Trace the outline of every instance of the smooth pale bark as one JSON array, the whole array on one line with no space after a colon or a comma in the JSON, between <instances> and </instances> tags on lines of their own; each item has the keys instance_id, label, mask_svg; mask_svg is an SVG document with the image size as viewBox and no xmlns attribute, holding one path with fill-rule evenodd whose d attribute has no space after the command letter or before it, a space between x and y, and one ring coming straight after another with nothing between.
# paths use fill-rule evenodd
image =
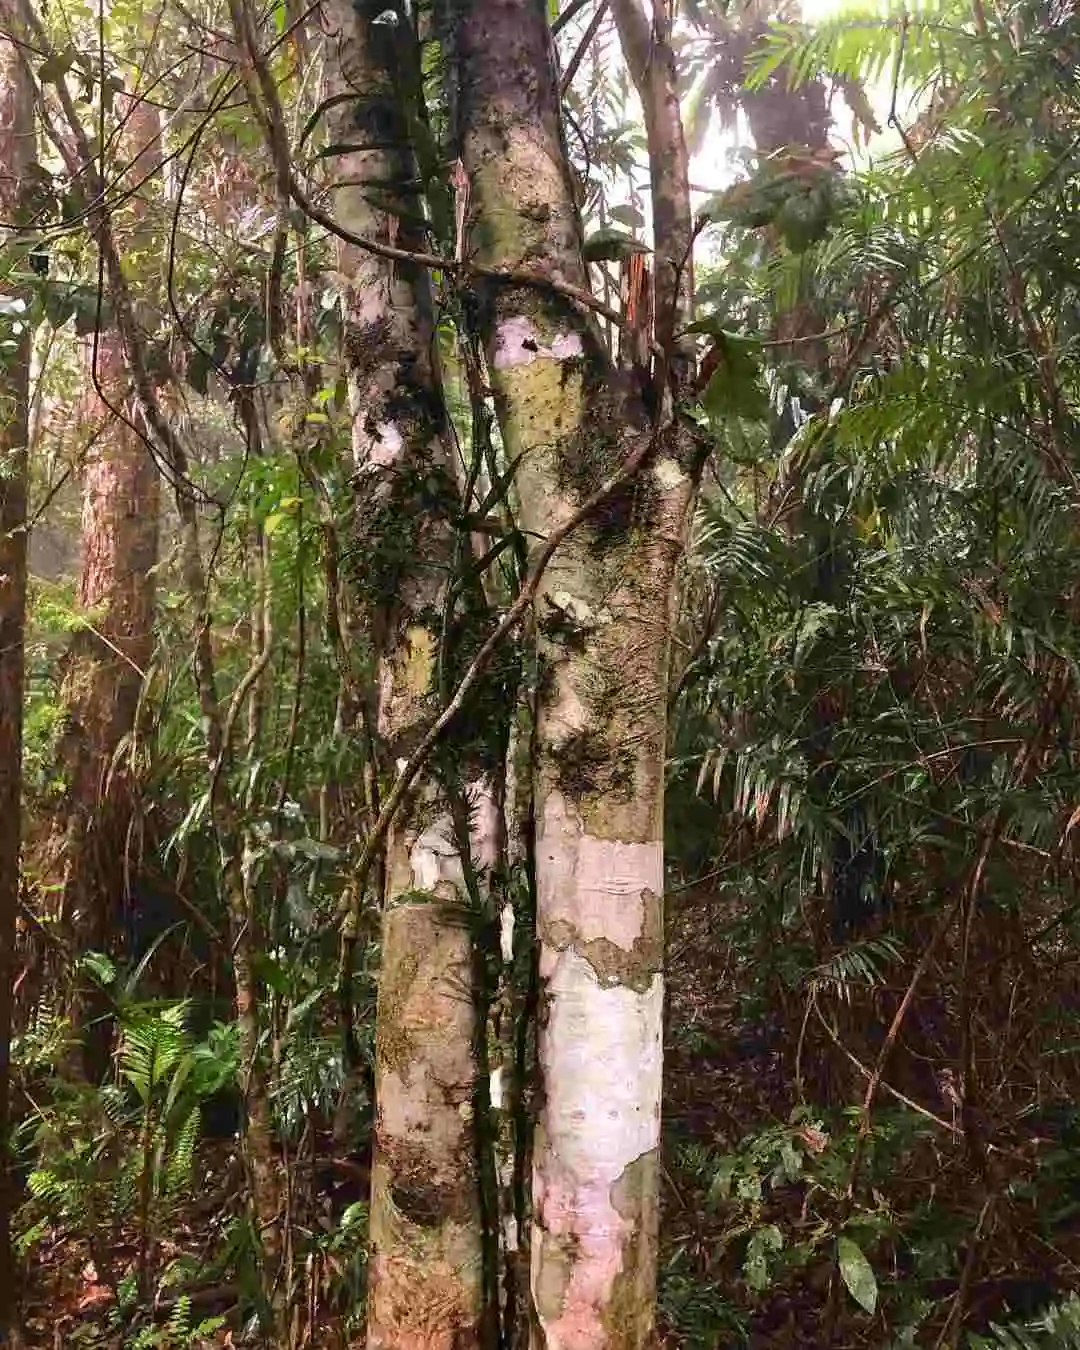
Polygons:
<instances>
[{"instance_id":1,"label":"smooth pale bark","mask_svg":"<svg viewBox=\"0 0 1080 1350\"><path fill-rule=\"evenodd\" d=\"M652 391L649 373L613 371L589 316L542 287L499 285L484 289L481 312L491 379L507 455L522 458L518 479L524 530L542 539L563 523L650 437L654 449L628 486L608 497L556 556L545 575L537 603L540 671L536 777L537 922L542 980L539 1043L544 1102L534 1146L532 1263L533 1343L544 1350L629 1350L649 1343L654 1317L659 1156L662 1025L663 782L667 662L675 572L694 491L695 454L672 425L649 420L642 395ZM543 0L458 0L456 33L463 156L474 206L469 246L481 264L529 270L583 288L587 285ZM659 264L658 317L672 330L679 270Z\"/></svg>"},{"instance_id":2,"label":"smooth pale bark","mask_svg":"<svg viewBox=\"0 0 1080 1350\"><path fill-rule=\"evenodd\" d=\"M11 1236L14 1183L8 1146L10 1123L10 1046L20 859L24 653L27 558L26 514L31 342L28 326L15 335L9 318L0 319L0 331L16 345L0 349L0 1342L6 1343L13 1332L17 1311L17 1294ZM23 31L6 0L0 0L0 221L18 221L25 215L36 159L32 85L11 37ZM0 281L5 298L16 298L9 281Z\"/></svg>"},{"instance_id":3,"label":"smooth pale bark","mask_svg":"<svg viewBox=\"0 0 1080 1350\"><path fill-rule=\"evenodd\" d=\"M471 812L478 829L470 860L461 858L461 835L448 794L433 772L419 781L387 840L382 951L378 999L367 1343L371 1350L459 1350L486 1342L491 1269L485 1240L477 1137L479 1013L472 940L476 917L461 907L469 876L493 860L493 827L487 810ZM373 711L385 775L407 756L438 706L438 664L459 503L435 351L431 282L425 270L388 262L350 246L340 247L339 272L345 280L343 357L351 407L355 507L349 529L360 564L349 588L355 625L370 641L378 685ZM384 0L335 1L324 8L330 93L353 96L330 106L328 131L335 153L334 215L351 232L408 248L425 247L418 200L407 187L416 180L406 101L415 65L411 21ZM482 774L471 788L480 805Z\"/></svg>"},{"instance_id":4,"label":"smooth pale bark","mask_svg":"<svg viewBox=\"0 0 1080 1350\"><path fill-rule=\"evenodd\" d=\"M82 559L78 599L88 625L76 636L66 658L61 700L66 716L61 751L67 789L59 830L62 871L60 913L78 950L113 948L128 882L132 802L121 747L136 727L141 688L152 655L160 491L158 469L134 425L129 373L121 335L115 328L105 327L81 344L85 383L84 421L88 446L83 467ZM119 105L125 122L119 150L136 181L160 164L160 120L156 107L123 99ZM73 1028L83 1041L83 1072L93 1081L106 1069L108 1037L103 1008L91 997L77 1000L72 1009ZM128 249L139 243L145 205L137 198L122 229Z\"/></svg>"}]
</instances>

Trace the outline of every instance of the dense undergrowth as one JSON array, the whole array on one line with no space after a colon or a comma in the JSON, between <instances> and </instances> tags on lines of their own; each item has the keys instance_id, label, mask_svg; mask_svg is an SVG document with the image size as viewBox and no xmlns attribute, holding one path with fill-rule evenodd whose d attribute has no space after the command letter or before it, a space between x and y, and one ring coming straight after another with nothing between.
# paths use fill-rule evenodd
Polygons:
<instances>
[{"instance_id":1,"label":"dense undergrowth","mask_svg":"<svg viewBox=\"0 0 1080 1350\"><path fill-rule=\"evenodd\" d=\"M1080 1346L1080 915L1076 850L1080 817L1076 354L1080 330L1080 20L1069 6L935 4L805 26L698 0L682 8L684 91L705 124L753 97L756 118L844 90L869 135L865 87L884 80L899 145L842 168L826 146L761 146L734 187L702 202L698 332L702 400L686 411L715 445L686 568L674 662L667 802L669 999L659 1310L670 1347L916 1347L1017 1350ZM261 1271L266 1245L246 1203L241 1127L250 1090L234 1015L220 784L264 925L257 963L268 1096L287 1213L277 1286L290 1348L362 1343L377 933L372 896L356 905L355 973L342 979L339 938L357 837L379 809L371 728L348 722L351 681L371 681L371 652L357 639L352 671L341 671L335 585L361 582L369 562L347 546L349 409L335 379L273 393L258 456L208 387L206 356L184 387L185 416L201 435L216 652L224 687L241 690L258 622L271 649L268 679L236 703L237 753L208 773L178 554L162 556L154 658L141 683L142 724L115 755L134 809L106 952L83 940L51 901L59 887L55 825L69 790L63 652L95 623L73 597L69 566L33 583L24 783L28 814L12 1066L20 1190L15 1232L29 1345L138 1349L254 1343L273 1313ZM223 370L252 359L273 370L258 300L274 212L256 198L246 217L210 231L203 208L179 246L173 298ZM493 612L521 586L523 547L490 407L454 334L468 299L448 284L438 297L454 422L474 495L461 534L482 526L495 541L486 580ZM599 54L566 95L590 224L639 234L636 122ZM73 341L49 369L53 443L35 465L37 496L60 533L75 529L62 407L77 367ZM493 703L463 713L462 741L505 722L497 700L537 676L515 648L498 672ZM495 902L511 895L528 929L528 857L499 881L476 927L493 968ZM448 629L440 698L477 647L482 625L465 611ZM485 988L487 1015L534 999L527 960ZM73 1005L83 1028L107 1027L107 1072L88 1080L71 1034ZM337 337L331 282L315 302L310 341L328 362ZM48 284L86 297L92 249L73 247ZM217 128L231 156L263 153L242 111L228 109ZM444 100L434 56L423 77L436 136ZM312 273L333 273L324 240L303 256ZM475 583L461 552L457 591ZM132 37L116 5L114 40ZM511 735L528 744L528 708Z\"/></svg>"}]
</instances>

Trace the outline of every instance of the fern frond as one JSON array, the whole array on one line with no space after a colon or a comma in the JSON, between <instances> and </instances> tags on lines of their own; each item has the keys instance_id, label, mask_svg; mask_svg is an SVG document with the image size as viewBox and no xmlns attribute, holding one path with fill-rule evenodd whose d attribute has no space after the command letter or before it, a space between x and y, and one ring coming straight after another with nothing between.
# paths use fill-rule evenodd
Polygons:
<instances>
[{"instance_id":1,"label":"fern frond","mask_svg":"<svg viewBox=\"0 0 1080 1350\"><path fill-rule=\"evenodd\" d=\"M971 1336L969 1342L972 1350L1080 1350L1080 1297L1072 1295L1065 1301L1049 1308L1034 1320L1023 1324L1016 1322L1004 1326L992 1323L989 1336Z\"/></svg>"},{"instance_id":2,"label":"fern frond","mask_svg":"<svg viewBox=\"0 0 1080 1350\"><path fill-rule=\"evenodd\" d=\"M978 58L977 35L961 27L968 17L950 0L931 0L914 13L898 0L889 0L879 9L852 6L842 14L819 23L811 30L800 24L775 24L747 61L747 87L758 90L783 71L791 88L816 78L832 76L868 84L883 78L894 66L899 42L904 41L904 74L908 84L920 84L935 76L945 63L950 70L966 69Z\"/></svg>"},{"instance_id":3,"label":"fern frond","mask_svg":"<svg viewBox=\"0 0 1080 1350\"><path fill-rule=\"evenodd\" d=\"M807 978L807 985L814 990L828 990L846 1002L850 1001L853 987L873 988L885 983L887 968L902 961L903 951L899 941L886 936L861 940L851 944L811 972Z\"/></svg>"}]
</instances>

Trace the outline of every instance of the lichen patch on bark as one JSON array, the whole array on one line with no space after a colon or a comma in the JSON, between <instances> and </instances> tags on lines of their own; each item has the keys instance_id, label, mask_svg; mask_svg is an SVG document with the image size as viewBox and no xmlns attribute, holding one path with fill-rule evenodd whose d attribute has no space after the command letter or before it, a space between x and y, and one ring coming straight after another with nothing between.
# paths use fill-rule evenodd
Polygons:
<instances>
[{"instance_id":1,"label":"lichen patch on bark","mask_svg":"<svg viewBox=\"0 0 1080 1350\"><path fill-rule=\"evenodd\" d=\"M478 1344L482 1305L482 1243L477 1216L478 1179L476 1175L473 1108L477 1070L472 1058L476 1011L472 995L472 937L467 914L457 905L417 900L391 907L384 916L384 952L377 1021L377 1106L372 1184L369 1346L394 1350L454 1350Z\"/></svg>"}]
</instances>

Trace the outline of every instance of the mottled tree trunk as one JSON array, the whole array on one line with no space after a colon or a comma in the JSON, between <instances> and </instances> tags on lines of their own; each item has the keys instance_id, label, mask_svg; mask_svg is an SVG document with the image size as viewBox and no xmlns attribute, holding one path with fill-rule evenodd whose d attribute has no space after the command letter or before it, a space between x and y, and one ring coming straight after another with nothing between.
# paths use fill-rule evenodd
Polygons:
<instances>
[{"instance_id":1,"label":"mottled tree trunk","mask_svg":"<svg viewBox=\"0 0 1080 1350\"><path fill-rule=\"evenodd\" d=\"M663 413L646 416L644 395L663 409L673 364L668 348L657 372L613 370L591 317L542 286L490 284L483 295L482 321L505 451L517 460L524 530L545 539L649 441L649 453L631 481L607 497L551 562L537 600L541 690L536 763L536 867L541 989L539 1049L544 1101L534 1147L532 1264L533 1342L543 1350L602 1350L645 1346L652 1335L656 1268L662 1033L663 785L668 651L674 581L698 466L693 447ZM470 244L481 264L532 271L585 290L588 284L561 123L544 0L459 0L457 42L463 154L474 208ZM690 234L685 202L670 200L674 236L657 249L656 332L670 339L686 278ZM678 109L664 106L661 120L678 129Z\"/></svg>"},{"instance_id":2,"label":"mottled tree trunk","mask_svg":"<svg viewBox=\"0 0 1080 1350\"><path fill-rule=\"evenodd\" d=\"M0 332L15 343L0 350L0 1342L7 1344L17 1318L17 1295L11 1237L14 1189L9 1148L10 1116L9 1062L21 830L22 744L27 539L26 534L27 450L31 346L29 326L13 330L11 317L0 317ZM19 221L24 215L36 160L33 113L33 87L12 39L23 31L7 1L0 0L0 221ZM5 283L5 298L16 298Z\"/></svg>"},{"instance_id":3,"label":"mottled tree trunk","mask_svg":"<svg viewBox=\"0 0 1080 1350\"><path fill-rule=\"evenodd\" d=\"M474 924L469 910L452 902L438 903L423 895L416 902L389 904L384 917L377 1028L377 1126L373 1161L370 1237L372 1255L367 1346L399 1350L453 1350L481 1344L485 1300L474 1129L476 1004L472 997Z\"/></svg>"},{"instance_id":4,"label":"mottled tree trunk","mask_svg":"<svg viewBox=\"0 0 1080 1350\"><path fill-rule=\"evenodd\" d=\"M131 903L128 882L132 809L130 774L124 764L124 741L135 733L142 685L152 654L160 488L158 470L142 436L131 423L136 418L123 342L117 329L104 326L95 337L83 340L87 450L83 471L82 562L78 598L86 623L68 652L61 698L66 718L61 749L67 780L61 834L63 881L60 910L78 951L113 947L122 903ZM126 121L121 152L133 165L131 173L142 178L160 159L159 117L150 104L125 105ZM108 1043L101 1011L92 1000L78 999L72 1013L76 1032L82 1037L84 1073L94 1081L104 1072ZM143 212L136 206L134 226Z\"/></svg>"},{"instance_id":5,"label":"mottled tree trunk","mask_svg":"<svg viewBox=\"0 0 1080 1350\"><path fill-rule=\"evenodd\" d=\"M487 1267L478 1143L478 1011L472 940L476 917L463 904L473 865L455 822L451 791L433 770L418 782L387 841L382 952L377 1014L376 1099L367 1344L373 1350L459 1350L484 1343ZM453 556L453 520L460 509L435 351L431 283L426 271L344 246L338 267L346 279L343 354L353 420L352 453L356 499L351 528L362 569L348 587L356 621L370 643L378 685L372 711L385 775L408 756L439 704L439 653ZM379 0L336 1L328 6L330 93L352 95L332 107L328 137L337 150L334 214L350 232L407 248L425 248L408 125L418 69L411 22L402 8ZM487 856L491 842L477 837L472 853Z\"/></svg>"}]
</instances>

